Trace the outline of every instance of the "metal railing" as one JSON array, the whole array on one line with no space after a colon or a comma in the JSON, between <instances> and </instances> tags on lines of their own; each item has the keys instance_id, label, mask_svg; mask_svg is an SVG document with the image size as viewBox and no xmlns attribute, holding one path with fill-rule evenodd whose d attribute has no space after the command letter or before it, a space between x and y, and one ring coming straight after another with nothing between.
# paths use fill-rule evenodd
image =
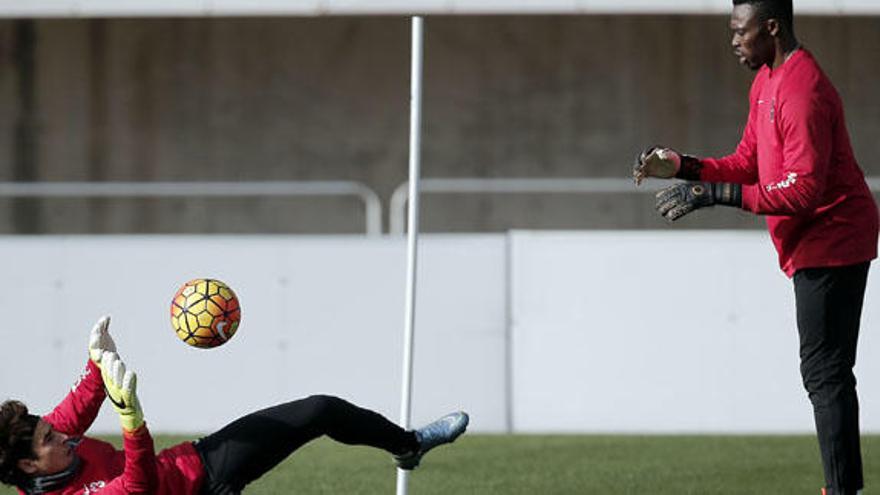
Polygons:
<instances>
[{"instance_id":1,"label":"metal railing","mask_svg":"<svg viewBox=\"0 0 880 495\"><path fill-rule=\"evenodd\" d=\"M420 193L469 194L524 194L542 193L565 194L596 193L653 193L655 188L649 187L662 182L648 179L640 188L636 188L631 179L619 178L424 178L420 180ZM399 235L405 232L404 218L408 201L408 185L405 181L395 189L391 197L389 209L389 227L391 235Z\"/></svg>"},{"instance_id":2,"label":"metal railing","mask_svg":"<svg viewBox=\"0 0 880 495\"><path fill-rule=\"evenodd\" d=\"M365 235L378 236L382 234L382 203L378 195L370 188L362 183L351 181L258 181L249 182L0 182L0 198L86 198L113 197L118 198L141 197L280 197L315 196L355 196L364 204L365 218ZM422 178L420 182L420 193L437 194L534 194L538 193L561 194L618 193L642 194L651 193L668 182L650 179L637 189L630 179L622 178ZM405 233L405 221L408 198L408 183L404 182L394 189L389 206L389 233L399 235ZM875 193L880 192L880 177L866 177L869 188Z\"/></svg>"},{"instance_id":3,"label":"metal railing","mask_svg":"<svg viewBox=\"0 0 880 495\"><path fill-rule=\"evenodd\" d=\"M421 178L420 183L420 193L467 194L528 194L541 193L564 194L607 193L654 194L658 188L669 184L667 180L647 179L640 187L636 187L631 179L625 178ZM391 235L400 235L405 233L405 223L406 207L409 199L408 183L405 182L396 187L391 197L389 208L389 230ZM880 192L880 177L865 177L869 187L873 192Z\"/></svg>"},{"instance_id":4,"label":"metal railing","mask_svg":"<svg viewBox=\"0 0 880 495\"><path fill-rule=\"evenodd\" d=\"M267 181L263 182L49 182L0 182L0 198L89 198L108 197L121 198L144 197L286 197L309 196L356 196L363 202L365 214L365 234L378 237L382 232L382 206L380 198L373 190L361 183L349 181Z\"/></svg>"}]
</instances>

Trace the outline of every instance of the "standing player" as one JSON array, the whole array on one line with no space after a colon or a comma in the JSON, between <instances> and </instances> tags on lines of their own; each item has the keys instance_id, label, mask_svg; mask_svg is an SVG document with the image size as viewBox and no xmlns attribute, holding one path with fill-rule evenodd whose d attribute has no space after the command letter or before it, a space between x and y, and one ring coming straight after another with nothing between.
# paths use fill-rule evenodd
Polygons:
<instances>
[{"instance_id":1,"label":"standing player","mask_svg":"<svg viewBox=\"0 0 880 495\"><path fill-rule=\"evenodd\" d=\"M841 99L809 51L801 47L794 34L792 0L734 0L730 24L734 52L742 64L757 72L749 94L750 111L741 142L733 154L720 158L694 158L663 147L651 147L640 155L633 174L637 184L643 177L678 178L690 181L670 186L657 194L657 210L671 222L696 209L716 204L735 207L765 216L784 273L793 278L800 343L801 375L813 407L826 484L824 493L838 495L858 494L863 486L859 431L859 411L853 370L869 262L877 256L878 210L853 154L845 124Z\"/></svg>"},{"instance_id":2,"label":"standing player","mask_svg":"<svg viewBox=\"0 0 880 495\"><path fill-rule=\"evenodd\" d=\"M263 475L304 444L325 434L345 444L373 446L391 453L400 469L414 469L423 455L436 446L453 441L464 432L468 423L468 415L462 412L452 413L418 430L406 431L378 414L332 396L313 396L253 413L196 442L186 442L156 454L136 392L137 376L125 367L107 330L110 318L104 317L92 329L89 347L89 360L84 374L61 404L42 418L29 413L25 405L16 401L7 401L0 405L0 482L17 487L22 494L87 494L230 495L240 493L246 485ZM105 397L109 398L119 416L123 431L124 451L118 451L109 443L83 436L96 417Z\"/></svg>"}]
</instances>

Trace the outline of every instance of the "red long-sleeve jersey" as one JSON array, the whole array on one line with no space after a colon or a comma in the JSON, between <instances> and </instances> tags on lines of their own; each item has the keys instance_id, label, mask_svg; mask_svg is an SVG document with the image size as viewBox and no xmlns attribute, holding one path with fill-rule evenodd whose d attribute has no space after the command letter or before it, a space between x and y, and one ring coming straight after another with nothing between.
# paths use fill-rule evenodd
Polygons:
<instances>
[{"instance_id":1,"label":"red long-sleeve jersey","mask_svg":"<svg viewBox=\"0 0 880 495\"><path fill-rule=\"evenodd\" d=\"M779 256L780 267L790 277L800 268L842 266L876 259L878 238L878 213L877 206L854 157L844 119L843 105L835 88L808 51L801 48L778 68L761 67L755 78L749 94L750 112L741 141L733 154L720 158L700 158L703 164L700 179L712 182L729 182L743 184L742 195L743 209L766 216L768 229Z\"/></svg>"},{"instance_id":2,"label":"red long-sleeve jersey","mask_svg":"<svg viewBox=\"0 0 880 495\"><path fill-rule=\"evenodd\" d=\"M100 370L90 359L83 374L62 402L50 413L42 418L56 430L70 436L83 437L75 451L81 460L81 467L73 479L62 488L49 493L63 495L89 495L98 493L104 495L143 493L162 495L178 495L197 494L204 477L204 470L200 457L191 443L186 442L165 450L156 455L154 451L153 440L145 425L135 432L123 434L123 451L118 450L109 443L83 436L95 419L104 400L105 396Z\"/></svg>"}]
</instances>

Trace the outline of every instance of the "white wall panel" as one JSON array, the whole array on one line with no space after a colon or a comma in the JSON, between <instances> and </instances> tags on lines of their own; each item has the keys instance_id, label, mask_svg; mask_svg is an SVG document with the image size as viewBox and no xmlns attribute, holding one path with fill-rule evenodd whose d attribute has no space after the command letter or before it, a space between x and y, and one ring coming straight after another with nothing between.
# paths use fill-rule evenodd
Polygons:
<instances>
[{"instance_id":1,"label":"white wall panel","mask_svg":"<svg viewBox=\"0 0 880 495\"><path fill-rule=\"evenodd\" d=\"M46 411L60 399L85 362L88 333L94 320L107 311L113 314L112 331L123 355L140 374L139 386L147 420L158 431L209 431L248 411L312 393L333 393L375 409L397 421L401 380L405 254L402 240L370 240L362 238L220 237L40 237L0 239L0 258L10 260L0 291L0 311L9 318L0 330L5 355L0 372L1 395L23 399L38 411ZM496 432L504 427L503 369L504 345L503 236L477 237L452 241L439 237L422 243L417 329L413 420L417 425L447 411L463 408L474 413L476 428ZM230 284L241 299L243 318L239 333L226 345L209 351L191 348L178 341L168 322L169 303L178 285L193 277L216 277ZM108 406L96 426L98 431L115 431L117 425Z\"/></svg>"},{"instance_id":2,"label":"white wall panel","mask_svg":"<svg viewBox=\"0 0 880 495\"><path fill-rule=\"evenodd\" d=\"M791 282L777 269L774 251L765 232L693 232L689 233L625 232L588 233L517 233L512 240L513 277L514 428L524 431L718 432L812 431L813 425L810 405L802 389L798 368L798 347ZM878 305L869 291L857 372L862 393L862 414L864 429L880 430L880 346Z\"/></svg>"},{"instance_id":3,"label":"white wall panel","mask_svg":"<svg viewBox=\"0 0 880 495\"><path fill-rule=\"evenodd\" d=\"M77 15L77 13L72 1L68 0L34 0L26 2L19 0L0 0L0 16L5 17L64 17Z\"/></svg>"},{"instance_id":4,"label":"white wall panel","mask_svg":"<svg viewBox=\"0 0 880 495\"><path fill-rule=\"evenodd\" d=\"M552 14L575 13L579 11L578 0L484 0L477 2L470 0L451 0L451 10L456 13L473 13L484 14L516 12L522 14L538 13L543 14Z\"/></svg>"},{"instance_id":5,"label":"white wall panel","mask_svg":"<svg viewBox=\"0 0 880 495\"><path fill-rule=\"evenodd\" d=\"M117 1L99 0L0 0L0 17L17 17L22 16L49 17L182 16L290 15L299 16L379 14L384 15L443 14L572 14L598 13L621 14L723 14L730 12L730 2L723 0L420 0L416 1L394 0L314 0L298 1L271 0L264 2L249 0L121 0ZM797 14L838 15L880 15L880 4L872 0L837 0L833 1L803 0L795 3Z\"/></svg>"},{"instance_id":6,"label":"white wall panel","mask_svg":"<svg viewBox=\"0 0 880 495\"><path fill-rule=\"evenodd\" d=\"M416 2L405 0L319 0L318 12L322 14L358 15L363 14L414 14L449 13L452 0L420 0Z\"/></svg>"},{"instance_id":7,"label":"white wall panel","mask_svg":"<svg viewBox=\"0 0 880 495\"><path fill-rule=\"evenodd\" d=\"M302 15L307 14L312 15L321 12L321 0L263 0L246 2L241 0L211 0L209 4L205 1L204 10L205 15L211 13L230 16L243 15Z\"/></svg>"},{"instance_id":8,"label":"white wall panel","mask_svg":"<svg viewBox=\"0 0 880 495\"><path fill-rule=\"evenodd\" d=\"M173 14L183 16L201 15L204 11L205 5L205 0L151 0L147 2L133 1L103 0L78 0L71 2L78 13L85 16L117 17L163 15Z\"/></svg>"},{"instance_id":9,"label":"white wall panel","mask_svg":"<svg viewBox=\"0 0 880 495\"><path fill-rule=\"evenodd\" d=\"M578 10L582 13L617 14L698 14L729 13L731 8L730 2L722 0L694 0L678 2L672 1L634 0L578 0Z\"/></svg>"},{"instance_id":10,"label":"white wall panel","mask_svg":"<svg viewBox=\"0 0 880 495\"><path fill-rule=\"evenodd\" d=\"M880 4L875 0L838 0L838 7L840 12L852 15L877 15L880 11Z\"/></svg>"},{"instance_id":11,"label":"white wall panel","mask_svg":"<svg viewBox=\"0 0 880 495\"><path fill-rule=\"evenodd\" d=\"M447 410L462 408L472 413L474 431L505 431L509 406L517 432L811 432L810 406L800 384L791 282L779 272L770 242L763 232L615 232L514 232L509 239L511 273L507 274L508 239L503 235L427 235L421 241L413 419L418 425ZM103 312L113 313L112 330L124 356L141 375L140 388L148 422L158 432L210 431L255 408L314 393L338 394L398 420L405 270L403 239L351 237L197 237L153 236L0 237L0 259L6 260L0 292L2 359L0 363L0 396L20 398L44 412L60 399L85 362L88 329ZM168 321L168 303L180 283L199 275L225 279L238 293L244 310L241 329L231 342L215 350L191 349L177 340ZM864 430L880 432L880 307L876 269L869 280L857 366ZM106 406L95 431L116 431L116 419ZM512 399L506 395L511 364Z\"/></svg>"}]
</instances>

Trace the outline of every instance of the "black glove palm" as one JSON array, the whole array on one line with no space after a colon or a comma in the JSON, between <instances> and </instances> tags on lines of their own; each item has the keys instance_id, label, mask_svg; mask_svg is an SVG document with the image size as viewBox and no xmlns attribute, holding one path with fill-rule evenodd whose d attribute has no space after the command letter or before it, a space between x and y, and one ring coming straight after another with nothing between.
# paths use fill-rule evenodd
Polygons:
<instances>
[{"instance_id":1,"label":"black glove palm","mask_svg":"<svg viewBox=\"0 0 880 495\"><path fill-rule=\"evenodd\" d=\"M701 182L682 182L666 188L657 193L655 208L663 217L670 221L674 221L697 209L716 204L741 207L741 186L737 184Z\"/></svg>"}]
</instances>

